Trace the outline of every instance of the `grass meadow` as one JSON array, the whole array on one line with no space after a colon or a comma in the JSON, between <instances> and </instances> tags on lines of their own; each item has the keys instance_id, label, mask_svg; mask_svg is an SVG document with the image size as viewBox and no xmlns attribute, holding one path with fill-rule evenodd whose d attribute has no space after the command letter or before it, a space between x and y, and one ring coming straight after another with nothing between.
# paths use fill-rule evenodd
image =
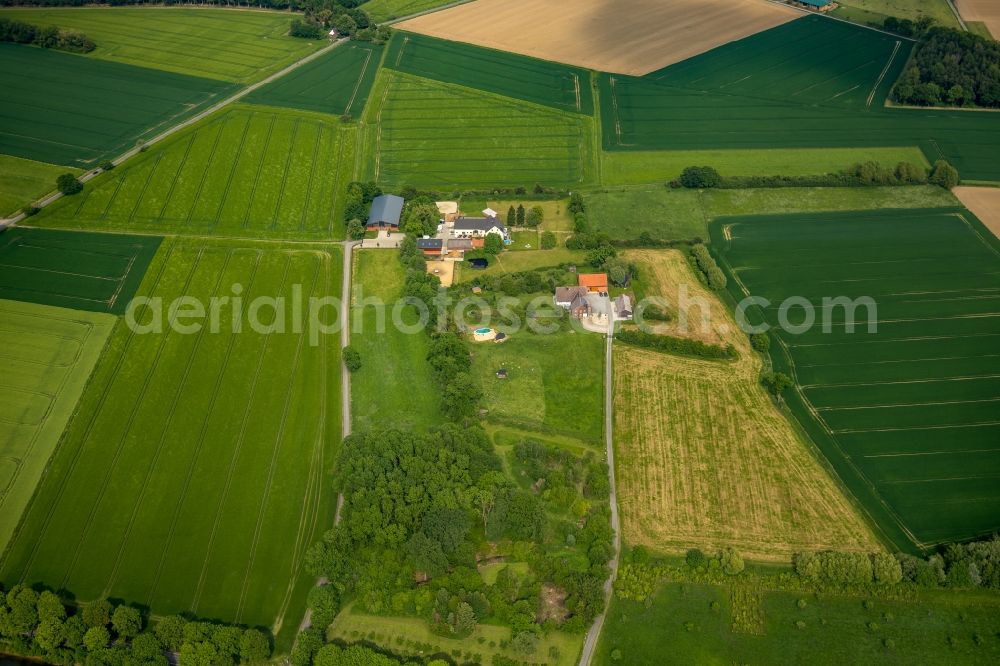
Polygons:
<instances>
[{"instance_id":1,"label":"grass meadow","mask_svg":"<svg viewBox=\"0 0 1000 666\"><path fill-rule=\"evenodd\" d=\"M383 22L426 11L454 3L457 0L371 0L365 3L364 9L375 22Z\"/></svg>"},{"instance_id":2,"label":"grass meadow","mask_svg":"<svg viewBox=\"0 0 1000 666\"><path fill-rule=\"evenodd\" d=\"M136 291L162 240L158 237L94 234L45 230L17 227L0 234L0 298L24 301L88 311L122 314Z\"/></svg>"},{"instance_id":3,"label":"grass meadow","mask_svg":"<svg viewBox=\"0 0 1000 666\"><path fill-rule=\"evenodd\" d=\"M55 183L58 176L64 173L80 174L78 169L50 164L0 154L0 218L16 213L23 207L48 194L56 189Z\"/></svg>"},{"instance_id":4,"label":"grass meadow","mask_svg":"<svg viewBox=\"0 0 1000 666\"><path fill-rule=\"evenodd\" d=\"M591 442L600 442L603 430L603 398L604 336L579 332L562 332L550 335L538 335L525 331L511 335L503 344L487 343L470 344L473 357L473 374L482 384L484 391L483 405L488 411L487 418L500 423L518 425L530 430L553 431ZM498 380L494 374L500 366L508 371L508 379Z\"/></svg>"},{"instance_id":5,"label":"grass meadow","mask_svg":"<svg viewBox=\"0 0 1000 666\"><path fill-rule=\"evenodd\" d=\"M594 111L593 95L590 83L590 73L585 69L457 42L447 41L417 34L401 32L393 36L385 60L385 66L397 71L440 82L458 85L488 93L566 111L592 115Z\"/></svg>"},{"instance_id":6,"label":"grass meadow","mask_svg":"<svg viewBox=\"0 0 1000 666\"><path fill-rule=\"evenodd\" d=\"M625 542L662 553L679 554L695 546L710 554L731 546L748 558L761 561L786 561L795 552L827 549L877 551L880 544L805 441L777 409L758 381L763 364L721 302L699 282L682 253L676 250L630 250L622 255L639 266L639 280L632 285L637 294L665 299L667 309L676 315L672 322L658 325L657 333L694 338L710 344L733 344L740 356L734 361L708 361L618 345L614 349L614 403L617 488ZM691 302L703 304L680 309L680 288Z\"/></svg>"},{"instance_id":7,"label":"grass meadow","mask_svg":"<svg viewBox=\"0 0 1000 666\"><path fill-rule=\"evenodd\" d=\"M243 101L253 103L340 115L360 116L364 109L381 61L383 49L370 43L352 41L331 50L282 77L250 93Z\"/></svg>"},{"instance_id":8,"label":"grass meadow","mask_svg":"<svg viewBox=\"0 0 1000 666\"><path fill-rule=\"evenodd\" d=\"M855 316L864 322L853 332L845 331L843 309L824 314L831 328L825 333L819 323L800 334L777 330L771 356L776 367L792 376L799 388L789 399L790 407L854 493L899 549L911 550L990 534L1000 527L1000 454L995 447L1000 428L996 418L1000 397L999 327L996 313L1000 298L1000 242L963 208L719 219L712 227L712 241L732 277L730 290L736 299L751 294L769 299L772 305L754 309L753 320L776 325L778 305L789 296L803 297L818 306L825 296L870 297L876 304L874 333L865 325L872 314L862 309ZM793 324L801 321L798 315L789 315Z\"/></svg>"},{"instance_id":9,"label":"grass meadow","mask_svg":"<svg viewBox=\"0 0 1000 666\"><path fill-rule=\"evenodd\" d=\"M236 84L93 59L47 49L7 43L0 45L0 89L6 90L4 106L0 113L0 153L44 162L85 168L134 146L137 141L154 136L159 132L232 93Z\"/></svg>"},{"instance_id":10,"label":"grass meadow","mask_svg":"<svg viewBox=\"0 0 1000 666\"><path fill-rule=\"evenodd\" d=\"M244 84L262 79L326 44L327 39L312 41L288 36L290 18L287 13L251 10L174 7L152 7L21 8L0 10L0 16L40 25L54 25L83 32L97 44L97 48L86 57L91 58Z\"/></svg>"},{"instance_id":11,"label":"grass meadow","mask_svg":"<svg viewBox=\"0 0 1000 666\"><path fill-rule=\"evenodd\" d=\"M733 663L801 663L838 665L848 663L926 664L936 666L955 664L991 664L1000 659L1000 642L996 637L999 606L994 592L921 591L917 599L901 600L870 599L851 595L823 595L778 591L748 591L740 594L738 588L707 584L667 583L647 604L613 598L594 660L597 666L611 666L618 663L652 666L662 664L666 653L674 663L728 664ZM750 613L760 622L758 631L751 633L736 629L737 619ZM612 657L613 650L621 652L619 661Z\"/></svg>"},{"instance_id":12,"label":"grass meadow","mask_svg":"<svg viewBox=\"0 0 1000 666\"><path fill-rule=\"evenodd\" d=\"M833 16L856 22L876 24L880 26L886 17L891 16L908 19L915 21L924 16L933 19L935 24L956 29L961 27L951 6L949 0L848 0L838 3L840 7L833 12Z\"/></svg>"},{"instance_id":13,"label":"grass meadow","mask_svg":"<svg viewBox=\"0 0 1000 666\"><path fill-rule=\"evenodd\" d=\"M333 116L242 104L225 110L178 134L118 168L88 183L81 194L64 198L32 220L35 224L53 227L248 237L323 239L343 238L345 227L340 217L346 183L352 180L355 167L355 127L343 125Z\"/></svg>"},{"instance_id":14,"label":"grass meadow","mask_svg":"<svg viewBox=\"0 0 1000 666\"><path fill-rule=\"evenodd\" d=\"M6 338L2 352L4 397L0 404L0 553L4 550L51 456L114 326L115 319L112 315L77 311L30 303L0 300L0 329Z\"/></svg>"},{"instance_id":15,"label":"grass meadow","mask_svg":"<svg viewBox=\"0 0 1000 666\"><path fill-rule=\"evenodd\" d=\"M595 148L592 144L592 124L589 118L461 87L384 70L376 84L366 115L365 156L367 176L388 187L407 185L445 189L502 186L530 186L539 183L549 186L576 186L591 180Z\"/></svg>"},{"instance_id":16,"label":"grass meadow","mask_svg":"<svg viewBox=\"0 0 1000 666\"><path fill-rule=\"evenodd\" d=\"M107 596L149 607L155 615L189 612L198 616L267 627L278 635L278 651L287 650L298 626L311 579L301 570L305 550L333 520L334 504L328 476L340 434L338 336L320 336L315 346L295 328L294 307L278 314L269 306L234 318L232 302L222 305L219 333L205 328L184 334L165 325L162 332L139 332L119 324L18 531L0 562L0 579L7 586L19 581L72 591L81 602ZM160 248L140 293L164 298L163 317L172 298L189 295L202 301L240 291L246 305L257 296L292 297L300 286L302 297L339 295L340 257L336 250L249 242L172 239ZM136 316L146 326L154 319L152 306ZM336 323L335 314L326 309L322 321ZM233 333L233 320L243 321L243 332ZM249 327L255 319L266 329Z\"/></svg>"},{"instance_id":17,"label":"grass meadow","mask_svg":"<svg viewBox=\"0 0 1000 666\"><path fill-rule=\"evenodd\" d=\"M647 231L655 238L674 240L708 237L708 225L716 217L732 215L802 213L825 211L874 210L886 208L921 208L959 205L952 193L936 186L843 188L772 188L733 190L702 190L670 189L660 186L652 189L644 187L600 190L586 195L588 218L597 230L608 233L612 238L634 238Z\"/></svg>"},{"instance_id":18,"label":"grass meadow","mask_svg":"<svg viewBox=\"0 0 1000 666\"><path fill-rule=\"evenodd\" d=\"M426 358L429 347L429 337L421 331L406 334L393 326L391 309L385 315L384 333L379 331L376 307L364 306L364 298L378 299L391 307L401 296L405 274L397 252L389 250L363 250L354 252L351 344L361 354L362 368L351 375L352 424L355 431L375 427L405 429L430 427L439 420L439 391ZM417 321L412 308L405 308L399 312L400 320L409 325Z\"/></svg>"},{"instance_id":19,"label":"grass meadow","mask_svg":"<svg viewBox=\"0 0 1000 666\"><path fill-rule=\"evenodd\" d=\"M930 160L949 159L966 179L1000 181L1000 166L993 156L1000 151L1000 115L993 113L911 109L884 107L886 98L912 50L912 42L820 16L809 16L720 48L641 78L602 74L599 78L604 149L615 151L871 147L918 146ZM796 46L796 58L787 59L787 49Z\"/></svg>"}]
</instances>

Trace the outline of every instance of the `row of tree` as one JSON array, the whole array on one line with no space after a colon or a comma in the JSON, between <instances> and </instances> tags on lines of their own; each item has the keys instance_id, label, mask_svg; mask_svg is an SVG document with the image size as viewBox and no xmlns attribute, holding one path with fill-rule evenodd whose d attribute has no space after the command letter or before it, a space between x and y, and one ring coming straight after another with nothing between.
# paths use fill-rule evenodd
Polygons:
<instances>
[{"instance_id":1,"label":"row of tree","mask_svg":"<svg viewBox=\"0 0 1000 666\"><path fill-rule=\"evenodd\" d=\"M910 62L893 89L892 99L899 103L923 106L944 106L1000 108L1000 43L971 33L943 27L929 29L919 43Z\"/></svg>"},{"instance_id":2,"label":"row of tree","mask_svg":"<svg viewBox=\"0 0 1000 666\"><path fill-rule=\"evenodd\" d=\"M704 277L709 288L717 291L724 289L727 285L727 278L707 248L704 244L698 243L691 247L690 254L697 268Z\"/></svg>"},{"instance_id":3,"label":"row of tree","mask_svg":"<svg viewBox=\"0 0 1000 666\"><path fill-rule=\"evenodd\" d=\"M180 666L259 664L267 661L271 653L271 642L267 635L258 630L222 624L189 620L178 615L161 619L153 627L147 627L139 610L129 605L116 605L102 599L78 607L67 604L56 594L48 590L38 591L23 585L16 585L4 594L0 590L0 652L40 658L47 663L65 666L82 663L90 664L167 666L166 652L177 653Z\"/></svg>"},{"instance_id":4,"label":"row of tree","mask_svg":"<svg viewBox=\"0 0 1000 666\"><path fill-rule=\"evenodd\" d=\"M7 18L0 18L0 42L10 42L22 44L30 44L45 48L49 48L79 53L87 53L96 49L96 44L83 33L73 30L61 29L56 26L39 27L28 23Z\"/></svg>"},{"instance_id":5,"label":"row of tree","mask_svg":"<svg viewBox=\"0 0 1000 666\"><path fill-rule=\"evenodd\" d=\"M730 189L795 187L852 187L920 185L931 183L949 189L958 184L958 171L946 161L940 159L929 169L922 165L902 161L893 166L885 166L875 161L859 163L836 173L792 176L777 175L765 176L723 176L712 166L686 167L677 180L670 181L669 185L674 188L707 189L715 188Z\"/></svg>"},{"instance_id":6,"label":"row of tree","mask_svg":"<svg viewBox=\"0 0 1000 666\"><path fill-rule=\"evenodd\" d=\"M716 360L726 360L736 358L737 352L732 345L723 346L710 344L694 339L655 334L632 328L622 328L615 335L615 339L623 343L646 348L665 353Z\"/></svg>"}]
</instances>

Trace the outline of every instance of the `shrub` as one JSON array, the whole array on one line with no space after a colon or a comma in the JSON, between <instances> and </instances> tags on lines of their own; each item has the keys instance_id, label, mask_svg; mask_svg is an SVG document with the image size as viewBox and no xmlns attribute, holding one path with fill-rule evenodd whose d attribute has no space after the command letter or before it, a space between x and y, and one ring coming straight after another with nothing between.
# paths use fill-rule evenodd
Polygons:
<instances>
[{"instance_id":1,"label":"shrub","mask_svg":"<svg viewBox=\"0 0 1000 666\"><path fill-rule=\"evenodd\" d=\"M323 28L319 25L310 21L306 21L296 18L291 20L289 35L295 37L309 39L321 39L325 34Z\"/></svg>"},{"instance_id":2,"label":"shrub","mask_svg":"<svg viewBox=\"0 0 1000 666\"><path fill-rule=\"evenodd\" d=\"M351 372L355 372L361 368L362 364L360 353L353 346L349 345L342 350L342 357L346 368Z\"/></svg>"},{"instance_id":3,"label":"shrub","mask_svg":"<svg viewBox=\"0 0 1000 666\"><path fill-rule=\"evenodd\" d=\"M766 333L756 333L750 335L750 342L753 349L764 354L769 350L770 344L770 336Z\"/></svg>"},{"instance_id":4,"label":"shrub","mask_svg":"<svg viewBox=\"0 0 1000 666\"><path fill-rule=\"evenodd\" d=\"M65 195L73 195L79 193L83 188L83 184L71 173L61 174L57 179L56 184L59 191Z\"/></svg>"},{"instance_id":5,"label":"shrub","mask_svg":"<svg viewBox=\"0 0 1000 666\"><path fill-rule=\"evenodd\" d=\"M707 344L697 340L652 334L633 329L622 329L616 333L615 338L624 343L647 348L666 353L720 360L732 359L736 357L735 349L730 344L725 347Z\"/></svg>"},{"instance_id":6,"label":"shrub","mask_svg":"<svg viewBox=\"0 0 1000 666\"><path fill-rule=\"evenodd\" d=\"M103 171L109 171L115 168L114 163L110 160L104 160L98 167Z\"/></svg>"},{"instance_id":7,"label":"shrub","mask_svg":"<svg viewBox=\"0 0 1000 666\"><path fill-rule=\"evenodd\" d=\"M953 188L959 184L959 174L956 168L944 160L939 160L935 163L928 180L929 182L949 190Z\"/></svg>"},{"instance_id":8,"label":"shrub","mask_svg":"<svg viewBox=\"0 0 1000 666\"><path fill-rule=\"evenodd\" d=\"M550 231L544 231L541 236L540 243L541 249L553 249L556 245L556 238L554 233Z\"/></svg>"},{"instance_id":9,"label":"shrub","mask_svg":"<svg viewBox=\"0 0 1000 666\"><path fill-rule=\"evenodd\" d=\"M727 285L727 281L726 277L704 244L699 243L692 246L691 250L691 254L694 259L697 266L704 276L709 287L714 290L719 290L724 289Z\"/></svg>"},{"instance_id":10,"label":"shrub","mask_svg":"<svg viewBox=\"0 0 1000 666\"><path fill-rule=\"evenodd\" d=\"M734 549L730 547L723 550L720 554L720 561L723 571L728 575L735 575L741 573L744 569L745 565L742 556Z\"/></svg>"},{"instance_id":11,"label":"shrub","mask_svg":"<svg viewBox=\"0 0 1000 666\"><path fill-rule=\"evenodd\" d=\"M708 558L700 549L694 548L687 551L685 560L688 566L692 569L697 569L705 566Z\"/></svg>"},{"instance_id":12,"label":"shrub","mask_svg":"<svg viewBox=\"0 0 1000 666\"><path fill-rule=\"evenodd\" d=\"M42 209L38 207L33 205L28 205L23 207L21 211L26 217L30 217L38 214Z\"/></svg>"},{"instance_id":13,"label":"shrub","mask_svg":"<svg viewBox=\"0 0 1000 666\"><path fill-rule=\"evenodd\" d=\"M682 186L686 188L696 188L696 189L717 187L721 183L722 179L719 173L713 167L707 166L691 166L684 169L681 174L679 179Z\"/></svg>"}]
</instances>

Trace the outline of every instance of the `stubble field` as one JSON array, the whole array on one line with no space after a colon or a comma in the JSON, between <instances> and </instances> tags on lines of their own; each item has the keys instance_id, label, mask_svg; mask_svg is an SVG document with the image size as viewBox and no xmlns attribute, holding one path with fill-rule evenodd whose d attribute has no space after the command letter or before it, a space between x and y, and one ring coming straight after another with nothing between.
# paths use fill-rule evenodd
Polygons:
<instances>
[{"instance_id":1,"label":"stubble field","mask_svg":"<svg viewBox=\"0 0 1000 666\"><path fill-rule=\"evenodd\" d=\"M62 199L32 221L39 226L250 237L342 239L345 227L340 215L345 185L352 179L355 167L355 127L341 125L335 117L249 105L230 108L175 136L128 163L88 183L82 194Z\"/></svg>"},{"instance_id":2,"label":"stubble field","mask_svg":"<svg viewBox=\"0 0 1000 666\"><path fill-rule=\"evenodd\" d=\"M161 249L143 285L142 294L164 298L163 317L171 300L183 295L207 302L213 296L243 295L243 333L233 333L232 301L222 307L219 332L191 331L138 332L118 326L22 524L0 563L0 576L6 587L19 581L72 591L81 602L108 596L148 606L157 616L181 612L272 629L278 636L279 649L287 649L298 624L310 580L301 569L305 550L332 521L334 506L326 476L340 435L338 336L319 336L316 346L294 328L295 310L290 306L278 317L267 305L257 313L262 328L252 329L250 302L257 296L292 298L298 285L304 298L339 294L340 257L331 250L191 239L172 241ZM140 311L138 321L149 324L153 310ZM337 320L329 307L321 318L328 324Z\"/></svg>"},{"instance_id":3,"label":"stubble field","mask_svg":"<svg viewBox=\"0 0 1000 666\"><path fill-rule=\"evenodd\" d=\"M739 359L732 362L708 362L618 345L614 351L614 394L616 471L625 542L673 554L696 546L709 553L730 545L747 557L763 561L786 560L795 552L806 550L879 550L879 543L829 475L758 384L761 362L720 302L699 284L679 251L640 251L626 252L625 257L639 264L646 295L667 298L675 310L680 286L687 288L687 297L700 304L683 311L688 319L686 331L677 319L659 332L700 339L710 344L731 343L739 350Z\"/></svg>"}]
</instances>

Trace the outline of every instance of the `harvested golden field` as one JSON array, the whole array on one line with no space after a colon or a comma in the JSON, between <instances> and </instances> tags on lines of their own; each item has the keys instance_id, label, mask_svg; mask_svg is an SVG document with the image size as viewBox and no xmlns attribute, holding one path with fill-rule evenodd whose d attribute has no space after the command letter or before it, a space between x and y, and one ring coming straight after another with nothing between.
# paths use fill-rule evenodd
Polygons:
<instances>
[{"instance_id":1,"label":"harvested golden field","mask_svg":"<svg viewBox=\"0 0 1000 666\"><path fill-rule=\"evenodd\" d=\"M956 0L956 6L964 21L983 22L994 38L1000 39L1000 4L995 0Z\"/></svg>"},{"instance_id":2,"label":"harvested golden field","mask_svg":"<svg viewBox=\"0 0 1000 666\"><path fill-rule=\"evenodd\" d=\"M479 0L403 22L397 28L436 37L619 74L643 75L715 48L798 18L802 14L788 7L759 0L633 0L624 3L602 0Z\"/></svg>"},{"instance_id":3,"label":"harvested golden field","mask_svg":"<svg viewBox=\"0 0 1000 666\"><path fill-rule=\"evenodd\" d=\"M663 552L680 552L696 546L710 553L729 545L755 560L785 560L796 551L830 548L879 551L878 541L831 477L757 383L762 364L722 304L698 283L679 251L640 251L626 252L625 257L638 263L647 282L655 276L659 294L675 294L684 285L690 297L709 304L709 331L693 330L689 334L707 341L730 342L739 349L740 360L729 363L697 360L617 345L614 354L614 402L617 487L625 540ZM694 311L690 319L701 321Z\"/></svg>"},{"instance_id":4,"label":"harvested golden field","mask_svg":"<svg viewBox=\"0 0 1000 666\"><path fill-rule=\"evenodd\" d=\"M1000 188L960 186L953 188L952 192L958 197L962 204L976 215L983 223L989 229L1000 239Z\"/></svg>"}]
</instances>

